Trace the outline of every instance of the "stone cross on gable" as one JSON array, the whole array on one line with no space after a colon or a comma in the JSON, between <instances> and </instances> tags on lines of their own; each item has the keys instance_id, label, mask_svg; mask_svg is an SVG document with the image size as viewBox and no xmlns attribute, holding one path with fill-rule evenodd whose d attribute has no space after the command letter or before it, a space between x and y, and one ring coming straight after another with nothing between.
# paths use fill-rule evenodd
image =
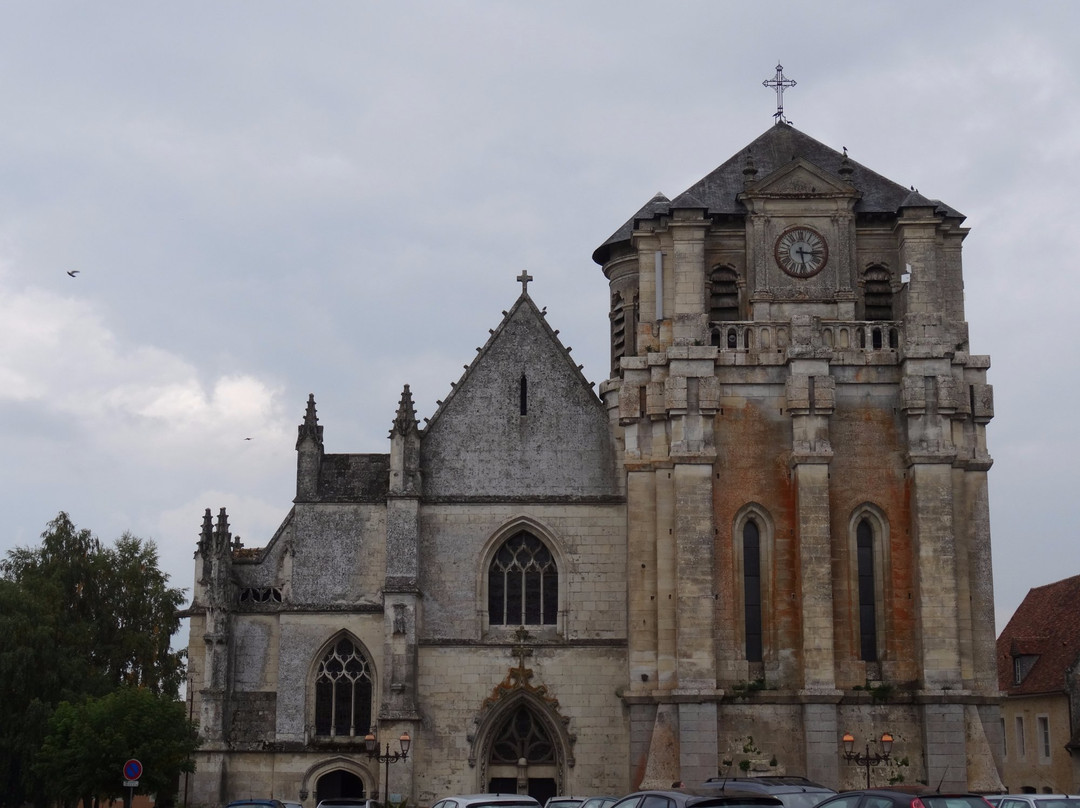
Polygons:
<instances>
[{"instance_id":1,"label":"stone cross on gable","mask_svg":"<svg viewBox=\"0 0 1080 808\"><path fill-rule=\"evenodd\" d=\"M528 274L527 270L523 270L523 272L515 279L522 284L522 289L523 293L527 293L527 286L529 282L535 278Z\"/></svg>"},{"instance_id":2,"label":"stone cross on gable","mask_svg":"<svg viewBox=\"0 0 1080 808\"><path fill-rule=\"evenodd\" d=\"M518 659L518 667L523 670L525 667L525 660L532 655L532 650L527 647L525 642L532 637L527 630L523 626L515 631L514 636L517 642L512 648L512 655Z\"/></svg>"},{"instance_id":3,"label":"stone cross on gable","mask_svg":"<svg viewBox=\"0 0 1080 808\"><path fill-rule=\"evenodd\" d=\"M777 111L773 117L777 123L791 123L784 117L783 110L783 93L785 88L796 86L796 81L786 78L783 74L783 69L782 65L778 63L776 67L776 74L774 78L763 81L763 86L775 88L777 96Z\"/></svg>"}]
</instances>

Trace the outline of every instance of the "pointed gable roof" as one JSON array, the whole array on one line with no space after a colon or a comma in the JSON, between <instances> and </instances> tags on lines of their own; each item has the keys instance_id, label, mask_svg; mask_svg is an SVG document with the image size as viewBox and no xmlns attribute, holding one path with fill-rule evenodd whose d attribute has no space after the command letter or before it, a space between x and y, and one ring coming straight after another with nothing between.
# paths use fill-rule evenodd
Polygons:
<instances>
[{"instance_id":1,"label":"pointed gable roof","mask_svg":"<svg viewBox=\"0 0 1080 808\"><path fill-rule=\"evenodd\" d=\"M877 213L896 214L901 207L912 205L912 190L888 179L785 123L777 123L706 176L672 199L668 205L651 210L652 201L620 228L593 253L593 260L602 265L607 260L616 244L628 241L638 221L681 208L705 208L710 216L745 215L746 209L738 198L745 188L747 166L752 165L755 179L761 180L795 160L801 159L853 186L861 194L854 208L856 213ZM962 214L941 202L916 195L947 217L964 218Z\"/></svg>"},{"instance_id":2,"label":"pointed gable roof","mask_svg":"<svg viewBox=\"0 0 1080 808\"><path fill-rule=\"evenodd\" d=\"M552 501L589 500L604 501L620 496L615 451L607 410L579 366L526 292L522 293L458 380L421 432L420 467L423 496L429 501L504 500L508 498Z\"/></svg>"},{"instance_id":3,"label":"pointed gable roof","mask_svg":"<svg viewBox=\"0 0 1080 808\"><path fill-rule=\"evenodd\" d=\"M508 311L503 312L503 318L499 325L491 331L488 339L483 347L479 348L476 355L457 382L451 383L451 390L445 399L438 403L437 409L430 419L426 419L422 434L428 433L448 407L459 390L463 389L467 381L507 328L509 323L518 317L525 316L535 319L541 328L558 348L571 371L585 387L591 388L595 386L583 375L581 366L574 362L570 355L571 348L565 347L559 339L556 331L551 328L546 319L546 308L543 312L536 306L527 292L523 291Z\"/></svg>"},{"instance_id":4,"label":"pointed gable roof","mask_svg":"<svg viewBox=\"0 0 1080 808\"><path fill-rule=\"evenodd\" d=\"M1010 695L1027 695L1067 691L1066 672L1080 659L1080 574L1051 584L1031 589L998 638L996 647L999 685L1000 689ZM1017 656L1031 656L1037 658L1019 684L1015 683L1013 659Z\"/></svg>"}]
</instances>

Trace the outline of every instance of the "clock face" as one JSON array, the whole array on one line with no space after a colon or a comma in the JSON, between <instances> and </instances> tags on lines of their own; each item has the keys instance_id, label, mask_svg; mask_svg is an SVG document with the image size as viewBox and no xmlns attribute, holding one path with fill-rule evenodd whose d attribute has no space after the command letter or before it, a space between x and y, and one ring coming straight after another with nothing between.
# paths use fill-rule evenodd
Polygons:
<instances>
[{"instance_id":1,"label":"clock face","mask_svg":"<svg viewBox=\"0 0 1080 808\"><path fill-rule=\"evenodd\" d=\"M777 239L775 249L775 257L778 264L785 273L795 278L809 278L820 272L828 261L828 248L824 237L814 229L801 225L788 228Z\"/></svg>"}]
</instances>

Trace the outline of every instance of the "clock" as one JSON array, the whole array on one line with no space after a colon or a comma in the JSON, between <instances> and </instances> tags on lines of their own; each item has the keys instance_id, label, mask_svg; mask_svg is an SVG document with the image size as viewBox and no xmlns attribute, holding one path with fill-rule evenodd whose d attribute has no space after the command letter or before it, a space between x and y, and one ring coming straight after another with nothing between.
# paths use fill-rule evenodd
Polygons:
<instances>
[{"instance_id":1,"label":"clock","mask_svg":"<svg viewBox=\"0 0 1080 808\"><path fill-rule=\"evenodd\" d=\"M819 273L828 261L828 246L823 236L812 228L802 225L797 225L787 229L776 239L775 256L778 265L788 275L797 278L809 278Z\"/></svg>"}]
</instances>

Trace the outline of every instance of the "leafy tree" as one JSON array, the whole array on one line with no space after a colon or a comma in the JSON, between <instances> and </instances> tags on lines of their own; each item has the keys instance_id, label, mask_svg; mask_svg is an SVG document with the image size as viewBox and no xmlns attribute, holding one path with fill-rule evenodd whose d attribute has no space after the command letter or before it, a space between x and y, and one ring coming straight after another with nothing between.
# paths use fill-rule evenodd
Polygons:
<instances>
[{"instance_id":1,"label":"leafy tree","mask_svg":"<svg viewBox=\"0 0 1080 808\"><path fill-rule=\"evenodd\" d=\"M92 698L78 705L64 702L59 705L48 722L48 732L33 767L51 797L65 801L83 798L85 806L91 797L119 799L123 796L122 768L125 761L134 756L144 765L138 792L156 794L160 803L173 795L180 773L194 771L193 754L199 742L196 726L187 717L183 703L144 688L125 686L101 698Z\"/></svg>"},{"instance_id":2,"label":"leafy tree","mask_svg":"<svg viewBox=\"0 0 1080 808\"><path fill-rule=\"evenodd\" d=\"M170 650L170 640L179 625L178 608L183 601L183 590L168 587L168 576L159 569L156 545L126 534L107 548L87 529L78 529L65 512L49 522L39 547L13 549L0 564L0 694L0 806L42 803L46 784L34 775L42 769L33 764L43 744L46 722L61 701L75 706L125 687L138 687L174 702L183 676L183 653Z\"/></svg>"}]
</instances>

